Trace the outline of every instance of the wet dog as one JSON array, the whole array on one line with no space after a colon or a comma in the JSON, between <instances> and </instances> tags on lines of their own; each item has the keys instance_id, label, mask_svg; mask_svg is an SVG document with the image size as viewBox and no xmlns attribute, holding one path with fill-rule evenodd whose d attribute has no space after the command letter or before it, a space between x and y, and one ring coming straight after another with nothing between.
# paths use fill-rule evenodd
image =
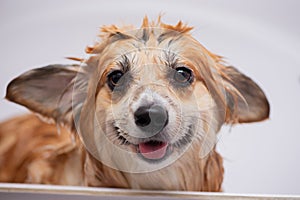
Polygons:
<instances>
[{"instance_id":1,"label":"wet dog","mask_svg":"<svg viewBox=\"0 0 300 200\"><path fill-rule=\"evenodd\" d=\"M16 78L8 85L6 98L11 101L23 105L38 115L43 121L33 115L21 116L2 123L0 127L0 182L17 182L114 187L145 189L206 191L220 191L223 178L223 166L221 156L215 151L216 135L223 124L247 123L265 120L269 115L269 106L266 96L257 84L233 67L225 65L221 57L210 52L191 36L190 32L192 28L180 22L174 26L165 24L160 21L150 22L145 17L141 28L109 26L101 27L101 41L85 50L90 56L86 59L70 58L81 63L77 65L51 65L29 71Z\"/></svg>"}]
</instances>

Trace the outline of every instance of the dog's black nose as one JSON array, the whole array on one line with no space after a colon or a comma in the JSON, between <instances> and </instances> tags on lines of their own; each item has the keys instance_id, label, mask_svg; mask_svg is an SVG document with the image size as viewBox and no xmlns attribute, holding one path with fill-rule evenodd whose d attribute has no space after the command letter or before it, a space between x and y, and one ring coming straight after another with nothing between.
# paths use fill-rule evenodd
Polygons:
<instances>
[{"instance_id":1,"label":"dog's black nose","mask_svg":"<svg viewBox=\"0 0 300 200\"><path fill-rule=\"evenodd\" d=\"M134 115L136 125L141 129L146 132L153 133L153 134L157 133L163 129L168 123L168 114L166 110L161 106L157 105L154 105L150 106L143 106L137 109Z\"/></svg>"}]
</instances>

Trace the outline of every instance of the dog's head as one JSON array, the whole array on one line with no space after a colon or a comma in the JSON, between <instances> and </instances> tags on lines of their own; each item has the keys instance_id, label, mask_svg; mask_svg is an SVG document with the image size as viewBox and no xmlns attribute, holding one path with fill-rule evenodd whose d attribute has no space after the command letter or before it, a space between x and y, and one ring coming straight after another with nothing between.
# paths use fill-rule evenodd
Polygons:
<instances>
[{"instance_id":1,"label":"dog's head","mask_svg":"<svg viewBox=\"0 0 300 200\"><path fill-rule=\"evenodd\" d=\"M214 147L216 134L224 123L254 122L266 119L269 114L269 104L262 90L249 78L232 67L225 66L221 57L211 53L192 37L189 32L192 28L184 25L180 22L174 26L164 24L159 21L151 24L145 17L141 29L135 29L128 27L119 28L115 26L102 27L101 42L86 50L91 56L79 65L66 66L62 65L54 65L32 70L22 75L11 82L7 88L7 99L23 105L49 119L53 119L56 123L67 125L73 132L77 130L87 148L94 157L112 167L125 171L138 172L158 169L171 163L181 156L187 150L194 151L200 155L205 156Z\"/></svg>"}]
</instances>

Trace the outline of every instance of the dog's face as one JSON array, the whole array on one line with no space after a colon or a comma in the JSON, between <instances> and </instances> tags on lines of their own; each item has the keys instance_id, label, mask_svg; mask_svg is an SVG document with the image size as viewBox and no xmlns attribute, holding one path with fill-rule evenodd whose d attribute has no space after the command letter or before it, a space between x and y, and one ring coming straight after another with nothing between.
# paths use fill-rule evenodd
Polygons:
<instances>
[{"instance_id":1,"label":"dog's face","mask_svg":"<svg viewBox=\"0 0 300 200\"><path fill-rule=\"evenodd\" d=\"M191 59L193 48L197 43L187 36L182 36L182 33L170 30L155 28L151 29L144 29L144 36L139 37L141 30L134 30L123 35L118 41L114 41L113 45L103 50L104 55L98 64L100 80L96 92L96 114L99 126L104 131L98 134L105 134L116 147L135 154L136 158L150 163L169 162L179 155L195 138L203 138L209 134L215 134L217 127L224 121L218 121L221 117L213 97L209 92L199 71Z\"/></svg>"},{"instance_id":2,"label":"dog's face","mask_svg":"<svg viewBox=\"0 0 300 200\"><path fill-rule=\"evenodd\" d=\"M87 52L93 55L85 61L81 68L77 66L64 67L60 66L51 66L26 73L13 81L8 88L7 98L26 106L32 110L54 120L58 123L63 123L69 125L73 131L77 129L86 147L94 157L108 165L123 171L138 172L152 171L168 165L175 161L187 151L193 151L201 157L206 155L214 148L216 134L223 123L249 122L262 120L268 117L269 107L266 97L259 87L250 79L233 68L224 66L220 57L212 54L188 34L191 28L183 25L180 21L176 26L161 24L149 24L146 18L141 29L118 28L114 26L103 28L102 42L88 48Z\"/></svg>"}]
</instances>

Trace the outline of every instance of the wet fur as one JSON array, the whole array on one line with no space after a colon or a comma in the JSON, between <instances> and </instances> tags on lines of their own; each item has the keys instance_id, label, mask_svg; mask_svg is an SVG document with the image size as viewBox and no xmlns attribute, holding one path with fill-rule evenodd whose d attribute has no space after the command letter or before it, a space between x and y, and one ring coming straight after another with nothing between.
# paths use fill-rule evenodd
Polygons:
<instances>
[{"instance_id":1,"label":"wet fur","mask_svg":"<svg viewBox=\"0 0 300 200\"><path fill-rule=\"evenodd\" d=\"M54 65L30 71L13 80L8 86L7 99L25 106L40 115L43 121L32 114L14 118L0 124L0 182L18 182L52 184L131 188L140 189L177 190L202 191L221 191L224 170L221 156L215 150L214 137L224 123L231 124L260 121L269 117L269 104L262 90L249 78L234 68L225 65L221 57L213 54L192 38L189 32L192 28L180 22L174 26L165 24L159 21L150 23L146 17L139 32L131 33L132 27L104 26L101 31L101 41L85 51L92 56L87 60L71 58L84 63L82 68L78 65L67 66L59 65ZM172 51L187 59L184 63L194 71L196 80L187 92L178 91L178 97L187 108L191 101L189 97L193 91L199 104L205 109L201 110L203 124L195 139L191 141L191 147L177 161L166 167L152 172L142 173L131 173L115 170L101 163L91 151L87 151L85 147L95 150L99 144L94 143L93 126L89 126L93 118L91 114L96 110L101 113L100 119L106 113L113 113L110 109L110 101L113 97L107 89L105 79L110 69L114 67L115 63L106 64L110 59L124 54L123 49L128 51L140 48L141 42L149 48L164 48L171 44L176 44ZM140 50L139 59L140 65L146 62L149 55ZM74 121L86 132L79 139ZM107 133L114 131L108 125L111 120L101 122ZM160 56L153 53L155 59L150 62L159 64L163 63ZM166 79L153 69L153 75L158 81ZM171 62L172 54L169 54L169 61L166 57L166 63ZM116 101L123 98L124 94L120 93ZM160 88L153 86L153 90L159 92ZM173 139L181 136L170 134ZM67 77L61 83L61 76ZM75 77L79 77L79 81L75 83ZM118 162L127 162L121 158ZM94 91L96 91L96 104L95 100ZM120 45L123 48L113 48ZM188 51L182 51L184 47ZM73 89L74 82L76 90ZM185 110L187 115L189 111Z\"/></svg>"},{"instance_id":2,"label":"wet fur","mask_svg":"<svg viewBox=\"0 0 300 200\"><path fill-rule=\"evenodd\" d=\"M44 123L40 118L34 115L24 115L7 121L0 124L0 178L1 182L46 184L69 185L130 188L143 189L187 190L194 191L220 191L223 178L223 165L221 156L217 152L212 151L207 158L201 160L192 151L188 152L191 162L186 162L185 157L177 161L177 171L171 170L172 167L168 167L162 170L145 174L133 174L123 173L105 166L89 155L78 139L71 137L69 131L64 128L60 128L59 134L56 126ZM166 178L161 179L160 177L172 177L173 180ZM195 178L196 173L199 177ZM158 185L158 178L160 180Z\"/></svg>"}]
</instances>

